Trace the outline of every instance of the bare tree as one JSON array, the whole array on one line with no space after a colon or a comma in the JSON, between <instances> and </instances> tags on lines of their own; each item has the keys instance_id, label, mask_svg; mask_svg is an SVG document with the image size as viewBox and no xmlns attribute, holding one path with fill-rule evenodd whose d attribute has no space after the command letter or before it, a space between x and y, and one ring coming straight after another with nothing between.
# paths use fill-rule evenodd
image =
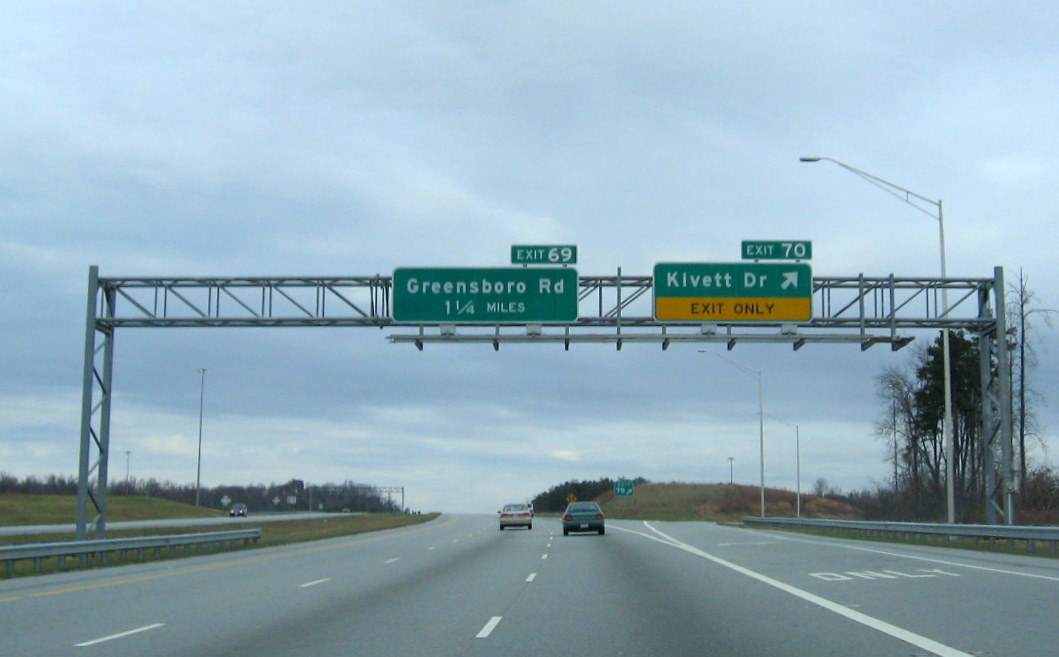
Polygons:
<instances>
[{"instance_id":1,"label":"bare tree","mask_svg":"<svg viewBox=\"0 0 1059 657\"><path fill-rule=\"evenodd\" d=\"M1015 398L1013 402L1018 434L1019 478L1019 491L1026 491L1027 465L1026 435L1037 439L1044 446L1044 441L1030 402L1044 403L1043 396L1028 384L1028 373L1037 366L1036 347L1043 344L1031 318L1034 314L1040 314L1046 326L1051 327L1051 315L1059 311L1035 306L1037 302L1037 296L1028 286L1028 278L1020 268L1016 281L1009 288L1008 325L1012 327L1013 337L1018 346L1016 357L1012 359L1012 379L1017 372L1017 385Z\"/></svg>"}]
</instances>

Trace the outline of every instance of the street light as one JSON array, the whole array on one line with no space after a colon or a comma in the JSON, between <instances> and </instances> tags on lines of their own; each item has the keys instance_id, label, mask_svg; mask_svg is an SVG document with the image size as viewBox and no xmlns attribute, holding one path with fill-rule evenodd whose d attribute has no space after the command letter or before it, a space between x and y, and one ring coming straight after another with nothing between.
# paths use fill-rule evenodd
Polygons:
<instances>
[{"instance_id":1,"label":"street light","mask_svg":"<svg viewBox=\"0 0 1059 657\"><path fill-rule=\"evenodd\" d=\"M774 416L770 416L786 425L795 429L796 441L796 517L800 518L801 497L800 476L800 429L798 424L792 424Z\"/></svg>"},{"instance_id":2,"label":"street light","mask_svg":"<svg viewBox=\"0 0 1059 657\"><path fill-rule=\"evenodd\" d=\"M765 517L765 504L763 427L764 415L762 375L761 371L750 368L734 360L712 351L704 350L698 350L702 353L708 353L718 357L732 365L744 373L757 379L758 386L759 408L759 448L760 470L760 516Z\"/></svg>"},{"instance_id":3,"label":"street light","mask_svg":"<svg viewBox=\"0 0 1059 657\"><path fill-rule=\"evenodd\" d=\"M889 385L891 392L892 418L893 465L893 483L895 495L897 492L899 483L898 464L898 441L897 418L897 397L899 393L899 386L895 381L891 381Z\"/></svg>"},{"instance_id":4,"label":"street light","mask_svg":"<svg viewBox=\"0 0 1059 657\"><path fill-rule=\"evenodd\" d=\"M811 163L822 161L831 162L847 170L936 220L939 227L940 260L941 278L947 278L943 212L942 201L928 198L874 175L829 157L801 157L800 162ZM944 446L946 454L946 479L947 519L949 523L955 523L954 480L954 444L952 420L951 375L949 333L948 328L942 328L944 383ZM947 293L947 287L942 280L942 298L943 312L939 315L939 319L944 318L949 312Z\"/></svg>"},{"instance_id":5,"label":"street light","mask_svg":"<svg viewBox=\"0 0 1059 657\"><path fill-rule=\"evenodd\" d=\"M800 439L799 426L795 423L796 439L796 489L797 493L796 502L796 517L800 518L801 495L800 480Z\"/></svg>"},{"instance_id":6,"label":"street light","mask_svg":"<svg viewBox=\"0 0 1059 657\"><path fill-rule=\"evenodd\" d=\"M200 504L200 489L201 467L201 456L202 438L203 416L204 388L204 379L207 368L199 368L200 378L200 398L199 419L198 442L197 473L196 479L195 502L197 508Z\"/></svg>"}]
</instances>

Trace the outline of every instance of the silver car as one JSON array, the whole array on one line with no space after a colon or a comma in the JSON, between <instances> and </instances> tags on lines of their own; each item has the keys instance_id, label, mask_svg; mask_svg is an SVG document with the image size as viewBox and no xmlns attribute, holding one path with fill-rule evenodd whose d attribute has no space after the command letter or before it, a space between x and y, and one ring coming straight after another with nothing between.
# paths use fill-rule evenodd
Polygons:
<instances>
[{"instance_id":1,"label":"silver car","mask_svg":"<svg viewBox=\"0 0 1059 657\"><path fill-rule=\"evenodd\" d=\"M532 530L533 509L529 504L507 504L499 512L499 529L503 531L506 527L519 526L523 526Z\"/></svg>"}]
</instances>

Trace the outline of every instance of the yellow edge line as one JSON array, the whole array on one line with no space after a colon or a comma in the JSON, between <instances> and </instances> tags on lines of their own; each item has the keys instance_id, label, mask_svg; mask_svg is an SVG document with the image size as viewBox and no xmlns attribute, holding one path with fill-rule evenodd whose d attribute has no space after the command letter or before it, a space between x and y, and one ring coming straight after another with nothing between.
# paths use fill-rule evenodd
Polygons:
<instances>
[{"instance_id":1,"label":"yellow edge line","mask_svg":"<svg viewBox=\"0 0 1059 657\"><path fill-rule=\"evenodd\" d=\"M225 563L181 570L113 581L30 594L29 597L36 598L111 587L176 576L192 574L298 556L317 553L396 538L412 533L438 528L454 522L459 522L457 518L450 516L438 525L426 525L407 530L399 535L375 536L356 539L331 546L310 548L282 554L263 556ZM13 598L0 599L0 603L16 601L24 598L15 597Z\"/></svg>"}]
</instances>

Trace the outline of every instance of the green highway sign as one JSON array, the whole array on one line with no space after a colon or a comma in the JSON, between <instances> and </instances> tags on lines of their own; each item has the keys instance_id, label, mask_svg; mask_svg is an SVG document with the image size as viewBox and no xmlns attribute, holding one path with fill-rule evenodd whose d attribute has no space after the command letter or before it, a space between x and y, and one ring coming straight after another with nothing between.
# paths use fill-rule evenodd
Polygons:
<instances>
[{"instance_id":1,"label":"green highway sign","mask_svg":"<svg viewBox=\"0 0 1059 657\"><path fill-rule=\"evenodd\" d=\"M539 264L562 265L577 264L577 247L573 245L512 245L511 250L511 264Z\"/></svg>"},{"instance_id":2,"label":"green highway sign","mask_svg":"<svg viewBox=\"0 0 1059 657\"><path fill-rule=\"evenodd\" d=\"M744 240L741 247L742 259L747 260L808 260L812 258L812 242L807 240L769 241L750 241Z\"/></svg>"},{"instance_id":3,"label":"green highway sign","mask_svg":"<svg viewBox=\"0 0 1059 657\"><path fill-rule=\"evenodd\" d=\"M634 495L634 482L630 480L616 480L614 483L614 495L618 497L628 497Z\"/></svg>"},{"instance_id":4,"label":"green highway sign","mask_svg":"<svg viewBox=\"0 0 1059 657\"><path fill-rule=\"evenodd\" d=\"M654 270L653 286L655 318L659 321L703 322L726 321L757 322L786 322L807 321L812 318L812 271L807 263L656 263Z\"/></svg>"},{"instance_id":5,"label":"green highway sign","mask_svg":"<svg viewBox=\"0 0 1059 657\"><path fill-rule=\"evenodd\" d=\"M572 268L511 268L397 268L393 276L393 318L395 322L410 323L494 324L499 323L564 323L576 321L578 312L578 273Z\"/></svg>"}]
</instances>

